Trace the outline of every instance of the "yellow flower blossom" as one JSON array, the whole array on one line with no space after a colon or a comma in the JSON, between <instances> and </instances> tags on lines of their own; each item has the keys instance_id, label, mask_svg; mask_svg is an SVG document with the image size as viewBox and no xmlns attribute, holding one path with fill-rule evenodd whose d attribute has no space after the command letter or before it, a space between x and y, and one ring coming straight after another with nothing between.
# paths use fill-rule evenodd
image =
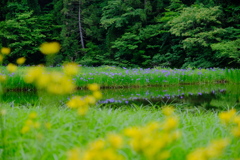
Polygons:
<instances>
[{"instance_id":1,"label":"yellow flower blossom","mask_svg":"<svg viewBox=\"0 0 240 160\"><path fill-rule=\"evenodd\" d=\"M6 47L2 47L1 49L1 53L5 55L8 55L11 51L11 49Z\"/></svg>"},{"instance_id":2,"label":"yellow flower blossom","mask_svg":"<svg viewBox=\"0 0 240 160\"><path fill-rule=\"evenodd\" d=\"M220 157L227 145L229 145L229 139L221 139L219 140L215 140L210 143L207 147L203 148L203 147L195 149L194 151L189 154L188 153L187 160L208 160L212 158L215 158Z\"/></svg>"},{"instance_id":3,"label":"yellow flower blossom","mask_svg":"<svg viewBox=\"0 0 240 160\"><path fill-rule=\"evenodd\" d=\"M31 119L36 119L37 117L37 113L35 112L31 112L28 117Z\"/></svg>"},{"instance_id":4,"label":"yellow flower blossom","mask_svg":"<svg viewBox=\"0 0 240 160\"><path fill-rule=\"evenodd\" d=\"M93 95L96 99L101 99L102 97L102 93L99 91L95 91L94 90Z\"/></svg>"},{"instance_id":5,"label":"yellow flower blossom","mask_svg":"<svg viewBox=\"0 0 240 160\"><path fill-rule=\"evenodd\" d=\"M36 129L40 128L40 124L41 125L39 122L35 122L33 125L33 128L37 128Z\"/></svg>"},{"instance_id":6,"label":"yellow flower blossom","mask_svg":"<svg viewBox=\"0 0 240 160\"><path fill-rule=\"evenodd\" d=\"M240 126L240 115L237 116L233 118L233 123L237 124L239 128Z\"/></svg>"},{"instance_id":7,"label":"yellow flower blossom","mask_svg":"<svg viewBox=\"0 0 240 160\"><path fill-rule=\"evenodd\" d=\"M80 160L80 149L78 148L73 148L75 149L71 149L70 152L69 150L67 154L68 156L67 160Z\"/></svg>"},{"instance_id":8,"label":"yellow flower blossom","mask_svg":"<svg viewBox=\"0 0 240 160\"><path fill-rule=\"evenodd\" d=\"M79 107L77 110L78 115L82 116L86 115L86 114L88 111L89 107L87 106L81 106L83 107Z\"/></svg>"},{"instance_id":9,"label":"yellow flower blossom","mask_svg":"<svg viewBox=\"0 0 240 160\"><path fill-rule=\"evenodd\" d=\"M118 149L116 148L121 148L123 144L123 140L122 136L121 136L117 134L110 134L108 135L107 136L107 140L110 144L112 147Z\"/></svg>"},{"instance_id":10,"label":"yellow flower blossom","mask_svg":"<svg viewBox=\"0 0 240 160\"><path fill-rule=\"evenodd\" d=\"M47 87L49 85L50 79L50 75L46 72L41 72L40 76L39 74L38 77L36 79L36 86L41 89Z\"/></svg>"},{"instance_id":11,"label":"yellow flower blossom","mask_svg":"<svg viewBox=\"0 0 240 160\"><path fill-rule=\"evenodd\" d=\"M163 129L166 130L172 130L177 128L178 126L178 118L176 117L167 117L163 125Z\"/></svg>"},{"instance_id":12,"label":"yellow flower blossom","mask_svg":"<svg viewBox=\"0 0 240 160\"><path fill-rule=\"evenodd\" d=\"M7 68L8 71L11 72L11 73L16 71L17 70L17 66L15 64L9 63L6 68Z\"/></svg>"},{"instance_id":13,"label":"yellow flower blossom","mask_svg":"<svg viewBox=\"0 0 240 160\"><path fill-rule=\"evenodd\" d=\"M34 122L30 119L29 119L25 121L25 125L28 126L33 126Z\"/></svg>"},{"instance_id":14,"label":"yellow flower blossom","mask_svg":"<svg viewBox=\"0 0 240 160\"><path fill-rule=\"evenodd\" d=\"M91 104L95 104L96 102L96 101L95 97L89 95L84 98L84 99L87 103Z\"/></svg>"},{"instance_id":15,"label":"yellow flower blossom","mask_svg":"<svg viewBox=\"0 0 240 160\"><path fill-rule=\"evenodd\" d=\"M124 135L127 136L131 137L136 136L140 133L140 129L137 127L132 127L124 129Z\"/></svg>"},{"instance_id":16,"label":"yellow flower blossom","mask_svg":"<svg viewBox=\"0 0 240 160\"><path fill-rule=\"evenodd\" d=\"M162 153L157 154L157 159L160 160L164 160L169 158L170 156L170 151L165 151L167 150L160 152Z\"/></svg>"},{"instance_id":17,"label":"yellow flower blossom","mask_svg":"<svg viewBox=\"0 0 240 160\"><path fill-rule=\"evenodd\" d=\"M44 73L45 73L45 68L42 66L35 66L37 67L32 67L28 69L26 74L24 78L24 81L27 83L34 83L40 76L41 75Z\"/></svg>"},{"instance_id":18,"label":"yellow flower blossom","mask_svg":"<svg viewBox=\"0 0 240 160\"><path fill-rule=\"evenodd\" d=\"M194 150L194 151L187 155L187 160L207 160L206 151L205 153L205 148L198 148Z\"/></svg>"},{"instance_id":19,"label":"yellow flower blossom","mask_svg":"<svg viewBox=\"0 0 240 160\"><path fill-rule=\"evenodd\" d=\"M99 91L100 90L100 86L98 84L94 83L92 84L90 84L87 86L89 90L94 91Z\"/></svg>"},{"instance_id":20,"label":"yellow flower blossom","mask_svg":"<svg viewBox=\"0 0 240 160\"><path fill-rule=\"evenodd\" d=\"M60 49L60 44L57 42L46 42L42 44L41 43L40 50L43 54L49 55L58 53Z\"/></svg>"},{"instance_id":21,"label":"yellow flower blossom","mask_svg":"<svg viewBox=\"0 0 240 160\"><path fill-rule=\"evenodd\" d=\"M28 126L24 126L21 130L20 132L23 134L24 134L30 131L30 127Z\"/></svg>"},{"instance_id":22,"label":"yellow flower blossom","mask_svg":"<svg viewBox=\"0 0 240 160\"><path fill-rule=\"evenodd\" d=\"M207 147L206 152L207 156L210 158L216 158L220 156L223 152L224 150L230 142L229 139L226 138L226 139L215 140L211 142L209 146Z\"/></svg>"},{"instance_id":23,"label":"yellow flower blossom","mask_svg":"<svg viewBox=\"0 0 240 160\"><path fill-rule=\"evenodd\" d=\"M106 144L105 140L102 139L98 139L93 142L89 144L89 147L90 149L99 150L104 148Z\"/></svg>"},{"instance_id":24,"label":"yellow flower blossom","mask_svg":"<svg viewBox=\"0 0 240 160\"><path fill-rule=\"evenodd\" d=\"M231 129L231 132L233 136L240 138L240 127L233 127L235 128Z\"/></svg>"},{"instance_id":25,"label":"yellow flower blossom","mask_svg":"<svg viewBox=\"0 0 240 160\"><path fill-rule=\"evenodd\" d=\"M0 61L2 64L4 57L1 53L0 55Z\"/></svg>"},{"instance_id":26,"label":"yellow flower blossom","mask_svg":"<svg viewBox=\"0 0 240 160\"><path fill-rule=\"evenodd\" d=\"M66 106L67 104L67 107L71 108L75 109L73 108L77 108L88 105L86 103L81 96L74 96L67 102Z\"/></svg>"},{"instance_id":27,"label":"yellow flower blossom","mask_svg":"<svg viewBox=\"0 0 240 160\"><path fill-rule=\"evenodd\" d=\"M6 81L7 78L6 75L0 75L0 82L2 82Z\"/></svg>"},{"instance_id":28,"label":"yellow flower blossom","mask_svg":"<svg viewBox=\"0 0 240 160\"><path fill-rule=\"evenodd\" d=\"M219 115L220 120L224 123L230 123L236 115L236 110L235 109L231 109L231 110L225 112L221 112Z\"/></svg>"},{"instance_id":29,"label":"yellow flower blossom","mask_svg":"<svg viewBox=\"0 0 240 160\"><path fill-rule=\"evenodd\" d=\"M21 65L25 63L26 59L25 57L20 57L22 58L18 58L16 61L17 64Z\"/></svg>"},{"instance_id":30,"label":"yellow flower blossom","mask_svg":"<svg viewBox=\"0 0 240 160\"><path fill-rule=\"evenodd\" d=\"M174 107L172 106L165 106L162 108L162 112L165 116L169 116L173 114L174 112Z\"/></svg>"},{"instance_id":31,"label":"yellow flower blossom","mask_svg":"<svg viewBox=\"0 0 240 160\"><path fill-rule=\"evenodd\" d=\"M63 65L63 72L67 75L72 76L77 75L79 71L79 67L77 63L75 63L71 62L73 63L68 63Z\"/></svg>"}]
</instances>

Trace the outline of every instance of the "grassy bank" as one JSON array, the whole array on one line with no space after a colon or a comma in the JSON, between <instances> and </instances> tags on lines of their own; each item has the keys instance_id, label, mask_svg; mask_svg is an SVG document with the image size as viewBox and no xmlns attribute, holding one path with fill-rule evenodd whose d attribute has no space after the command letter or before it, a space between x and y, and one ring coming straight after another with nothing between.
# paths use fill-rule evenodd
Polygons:
<instances>
[{"instance_id":1,"label":"grassy bank","mask_svg":"<svg viewBox=\"0 0 240 160\"><path fill-rule=\"evenodd\" d=\"M96 83L100 84L102 88L118 88L131 87L154 86L164 86L184 84L195 84L218 83L240 83L240 69L220 69L216 68L212 69L166 69L159 68L149 69L129 69L121 68L106 66L100 67L81 67L81 71L74 77L74 81L78 88L84 88L87 84ZM1 67L1 74L6 74L8 78L7 82L3 83L3 87L6 89L32 89L35 87L32 85L24 83L24 76L28 67L19 67L15 73L8 73L5 68ZM53 67L47 69L51 70L61 70L61 67Z\"/></svg>"},{"instance_id":2,"label":"grassy bank","mask_svg":"<svg viewBox=\"0 0 240 160\"><path fill-rule=\"evenodd\" d=\"M123 106L117 109L112 109L111 107L103 108L96 106L92 107L85 117L79 117L74 110L67 109L66 107L58 108L46 108L37 106L30 108L23 106L10 107L6 103L1 109L1 114L0 118L1 126L1 135L0 156L5 159L12 160L19 159L17 160L40 159L38 160L55 159L62 160L67 159L70 150L77 147L82 149L86 149L89 143L93 143L97 139L104 139L110 133L114 133L123 135L125 129L133 126L137 126L141 127L146 125L150 122L163 122L166 116L157 107L147 106ZM184 108L178 107L175 112L174 116L178 118L179 126L175 129L181 133L179 138L165 148L170 152L169 160L185 160L189 154L199 147L206 147L213 140L227 138L231 139L224 152L220 152L217 159L233 160L240 157L239 149L240 143L239 139L234 139L225 126L221 124L217 112L194 108ZM125 136L122 146L116 152L121 155L123 159L148 159L137 152L135 152L128 144ZM23 127L31 123L35 125L29 130L23 130ZM117 139L114 144L118 142Z\"/></svg>"}]
</instances>

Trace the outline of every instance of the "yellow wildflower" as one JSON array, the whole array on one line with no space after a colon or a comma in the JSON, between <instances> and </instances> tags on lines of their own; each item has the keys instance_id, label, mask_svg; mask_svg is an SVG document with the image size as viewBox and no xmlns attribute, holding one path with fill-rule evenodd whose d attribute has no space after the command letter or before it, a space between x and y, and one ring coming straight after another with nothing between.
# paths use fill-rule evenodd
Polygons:
<instances>
[{"instance_id":1,"label":"yellow wildflower","mask_svg":"<svg viewBox=\"0 0 240 160\"><path fill-rule=\"evenodd\" d=\"M230 142L229 139L219 139L221 140L216 140L212 141L208 147L206 149L206 153L209 158L216 158L220 156L223 152L226 147L229 143Z\"/></svg>"},{"instance_id":2,"label":"yellow wildflower","mask_svg":"<svg viewBox=\"0 0 240 160\"><path fill-rule=\"evenodd\" d=\"M77 113L81 116L87 115L86 114L88 111L89 107L87 106L81 106L83 107L79 107L77 110Z\"/></svg>"},{"instance_id":3,"label":"yellow wildflower","mask_svg":"<svg viewBox=\"0 0 240 160\"><path fill-rule=\"evenodd\" d=\"M26 59L25 57L20 57L22 58L18 58L16 61L17 64L21 65L25 63Z\"/></svg>"},{"instance_id":4,"label":"yellow wildflower","mask_svg":"<svg viewBox=\"0 0 240 160\"><path fill-rule=\"evenodd\" d=\"M28 126L24 126L21 130L20 132L23 134L24 134L30 131L30 127Z\"/></svg>"},{"instance_id":5,"label":"yellow wildflower","mask_svg":"<svg viewBox=\"0 0 240 160\"><path fill-rule=\"evenodd\" d=\"M233 118L233 122L239 126L240 128L240 115L237 116Z\"/></svg>"},{"instance_id":6,"label":"yellow wildflower","mask_svg":"<svg viewBox=\"0 0 240 160\"><path fill-rule=\"evenodd\" d=\"M1 49L1 53L5 55L8 55L11 51L11 49L6 47L2 47Z\"/></svg>"},{"instance_id":7,"label":"yellow wildflower","mask_svg":"<svg viewBox=\"0 0 240 160\"><path fill-rule=\"evenodd\" d=\"M134 136L136 137L138 134L139 136L140 130L138 127L131 127L129 128L124 129L124 135L131 137L135 137Z\"/></svg>"},{"instance_id":8,"label":"yellow wildflower","mask_svg":"<svg viewBox=\"0 0 240 160\"><path fill-rule=\"evenodd\" d=\"M42 44L41 43L40 50L42 53L47 55L54 54L58 53L60 49L60 44L57 42L46 42Z\"/></svg>"},{"instance_id":9,"label":"yellow wildflower","mask_svg":"<svg viewBox=\"0 0 240 160\"><path fill-rule=\"evenodd\" d=\"M7 68L8 71L11 72L11 73L16 71L17 70L17 66L11 63L9 63L6 68Z\"/></svg>"},{"instance_id":10,"label":"yellow wildflower","mask_svg":"<svg viewBox=\"0 0 240 160\"><path fill-rule=\"evenodd\" d=\"M3 62L4 57L1 53L0 56L0 62Z\"/></svg>"},{"instance_id":11,"label":"yellow wildflower","mask_svg":"<svg viewBox=\"0 0 240 160\"><path fill-rule=\"evenodd\" d=\"M24 80L26 83L32 83L36 81L43 73L45 69L43 66L35 66L37 67L32 67L27 70L27 74L25 75Z\"/></svg>"},{"instance_id":12,"label":"yellow wildflower","mask_svg":"<svg viewBox=\"0 0 240 160\"><path fill-rule=\"evenodd\" d=\"M78 108L86 105L85 101L83 101L81 96L74 96L67 102L66 106L67 104L67 107L72 108Z\"/></svg>"},{"instance_id":13,"label":"yellow wildflower","mask_svg":"<svg viewBox=\"0 0 240 160\"><path fill-rule=\"evenodd\" d=\"M35 112L31 112L28 117L31 119L36 119L37 117L37 113Z\"/></svg>"},{"instance_id":14,"label":"yellow wildflower","mask_svg":"<svg viewBox=\"0 0 240 160\"><path fill-rule=\"evenodd\" d=\"M170 156L170 151L164 151L160 152L157 156L157 159L160 160L168 159Z\"/></svg>"},{"instance_id":15,"label":"yellow wildflower","mask_svg":"<svg viewBox=\"0 0 240 160\"><path fill-rule=\"evenodd\" d=\"M63 65L63 72L67 75L72 76L77 75L77 74L79 71L79 67L77 63L75 63L71 62L73 63L68 63Z\"/></svg>"},{"instance_id":16,"label":"yellow wildflower","mask_svg":"<svg viewBox=\"0 0 240 160\"><path fill-rule=\"evenodd\" d=\"M34 122L30 119L29 119L25 121L25 125L31 127L29 126L33 126Z\"/></svg>"},{"instance_id":17,"label":"yellow wildflower","mask_svg":"<svg viewBox=\"0 0 240 160\"><path fill-rule=\"evenodd\" d=\"M162 112L165 116L169 116L173 114L174 112L174 107L172 106L165 106L162 108Z\"/></svg>"},{"instance_id":18,"label":"yellow wildflower","mask_svg":"<svg viewBox=\"0 0 240 160\"><path fill-rule=\"evenodd\" d=\"M89 148L96 150L103 149L104 148L106 144L105 140L101 139L98 139L93 142L89 144Z\"/></svg>"},{"instance_id":19,"label":"yellow wildflower","mask_svg":"<svg viewBox=\"0 0 240 160\"><path fill-rule=\"evenodd\" d=\"M0 75L0 82L2 82L6 81L7 78L6 75Z\"/></svg>"},{"instance_id":20,"label":"yellow wildflower","mask_svg":"<svg viewBox=\"0 0 240 160\"><path fill-rule=\"evenodd\" d=\"M123 144L123 140L122 136L121 136L117 134L109 134L107 137L107 141L109 142L112 147L118 149L116 148L121 148Z\"/></svg>"},{"instance_id":21,"label":"yellow wildflower","mask_svg":"<svg viewBox=\"0 0 240 160\"><path fill-rule=\"evenodd\" d=\"M231 110L225 112L221 112L219 115L220 120L224 123L230 123L236 115L236 110L235 109L231 109Z\"/></svg>"},{"instance_id":22,"label":"yellow wildflower","mask_svg":"<svg viewBox=\"0 0 240 160\"><path fill-rule=\"evenodd\" d=\"M210 143L207 147L203 148L203 147L195 149L194 151L189 154L188 153L187 160L207 160L212 158L216 158L220 156L223 152L226 147L229 143L229 139L222 139L218 140L215 140Z\"/></svg>"},{"instance_id":23,"label":"yellow wildflower","mask_svg":"<svg viewBox=\"0 0 240 160\"><path fill-rule=\"evenodd\" d=\"M194 151L187 155L187 160L207 160L206 151L205 153L205 148L198 148L194 150Z\"/></svg>"},{"instance_id":24,"label":"yellow wildflower","mask_svg":"<svg viewBox=\"0 0 240 160\"><path fill-rule=\"evenodd\" d=\"M75 149L70 149L72 150L68 151L68 155L67 153L68 157L67 160L80 160L80 149L78 148L73 148Z\"/></svg>"},{"instance_id":25,"label":"yellow wildflower","mask_svg":"<svg viewBox=\"0 0 240 160\"><path fill-rule=\"evenodd\" d=\"M231 131L232 135L236 137L240 138L240 127L234 127Z\"/></svg>"},{"instance_id":26,"label":"yellow wildflower","mask_svg":"<svg viewBox=\"0 0 240 160\"><path fill-rule=\"evenodd\" d=\"M99 91L95 91L94 90L93 95L96 99L101 99L102 97L102 93Z\"/></svg>"},{"instance_id":27,"label":"yellow wildflower","mask_svg":"<svg viewBox=\"0 0 240 160\"><path fill-rule=\"evenodd\" d=\"M36 129L40 128L40 125L42 125L38 122L36 122L33 124L33 128L38 128Z\"/></svg>"},{"instance_id":28,"label":"yellow wildflower","mask_svg":"<svg viewBox=\"0 0 240 160\"><path fill-rule=\"evenodd\" d=\"M153 131L159 129L160 127L160 123L158 122L150 122L147 126L147 130L149 131Z\"/></svg>"},{"instance_id":29,"label":"yellow wildflower","mask_svg":"<svg viewBox=\"0 0 240 160\"><path fill-rule=\"evenodd\" d=\"M100 90L100 86L98 84L94 83L92 84L90 84L87 86L89 90L93 91L97 91Z\"/></svg>"},{"instance_id":30,"label":"yellow wildflower","mask_svg":"<svg viewBox=\"0 0 240 160\"><path fill-rule=\"evenodd\" d=\"M50 79L50 75L46 72L41 72L41 74L37 76L39 77L36 79L36 83L35 83L38 88L44 88L49 85Z\"/></svg>"},{"instance_id":31,"label":"yellow wildflower","mask_svg":"<svg viewBox=\"0 0 240 160\"><path fill-rule=\"evenodd\" d=\"M174 129L176 129L178 126L178 118L176 117L167 117L167 118L163 125L163 129L168 131Z\"/></svg>"},{"instance_id":32,"label":"yellow wildflower","mask_svg":"<svg viewBox=\"0 0 240 160\"><path fill-rule=\"evenodd\" d=\"M96 102L96 101L95 97L89 95L85 97L85 101L90 104L95 104Z\"/></svg>"}]
</instances>

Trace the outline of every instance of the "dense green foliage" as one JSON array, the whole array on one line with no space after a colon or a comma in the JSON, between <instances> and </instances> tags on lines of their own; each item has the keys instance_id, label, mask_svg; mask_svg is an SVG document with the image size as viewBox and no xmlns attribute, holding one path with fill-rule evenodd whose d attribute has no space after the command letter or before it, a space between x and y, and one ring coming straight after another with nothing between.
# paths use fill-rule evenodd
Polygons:
<instances>
[{"instance_id":1,"label":"dense green foliage","mask_svg":"<svg viewBox=\"0 0 240 160\"><path fill-rule=\"evenodd\" d=\"M44 63L44 57L38 52L38 46L45 41L59 41L62 46L61 51L56 58L56 64L60 64L65 61L75 61L87 66L114 65L124 67L141 67L150 68L156 66L165 66L175 68L188 68L199 67L203 68L216 67L233 67L237 68L240 61L240 42L239 38L240 28L240 2L231 0L229 1L217 0L205 1L193 0L189 1L183 0L96 0L36 0L32 1L28 0L2 0L0 3L0 47L8 47L12 48L12 53L7 58L5 63L14 61L17 57L26 56L28 64L35 64Z\"/></svg>"}]
</instances>

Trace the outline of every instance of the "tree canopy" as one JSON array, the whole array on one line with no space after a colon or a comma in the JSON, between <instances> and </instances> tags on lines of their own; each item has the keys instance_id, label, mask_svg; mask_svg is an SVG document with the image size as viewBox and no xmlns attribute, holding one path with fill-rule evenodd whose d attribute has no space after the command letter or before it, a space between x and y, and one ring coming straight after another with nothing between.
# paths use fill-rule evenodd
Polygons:
<instances>
[{"instance_id":1,"label":"tree canopy","mask_svg":"<svg viewBox=\"0 0 240 160\"><path fill-rule=\"evenodd\" d=\"M53 41L58 41L61 45L61 52L57 55L55 65L64 63L66 61L75 61L83 65L91 66L108 65L112 65L124 67L140 67L149 68L158 66L162 67L181 68L188 68L231 67L238 68L240 61L240 2L231 0L227 1L223 0L209 0L211 1L189 0L103 0L1 0L0 5L0 47L10 47L12 51L8 56L5 63L14 62L17 57L27 57L27 64L34 64L45 63L44 57L39 51L39 45L44 42Z\"/></svg>"}]
</instances>

